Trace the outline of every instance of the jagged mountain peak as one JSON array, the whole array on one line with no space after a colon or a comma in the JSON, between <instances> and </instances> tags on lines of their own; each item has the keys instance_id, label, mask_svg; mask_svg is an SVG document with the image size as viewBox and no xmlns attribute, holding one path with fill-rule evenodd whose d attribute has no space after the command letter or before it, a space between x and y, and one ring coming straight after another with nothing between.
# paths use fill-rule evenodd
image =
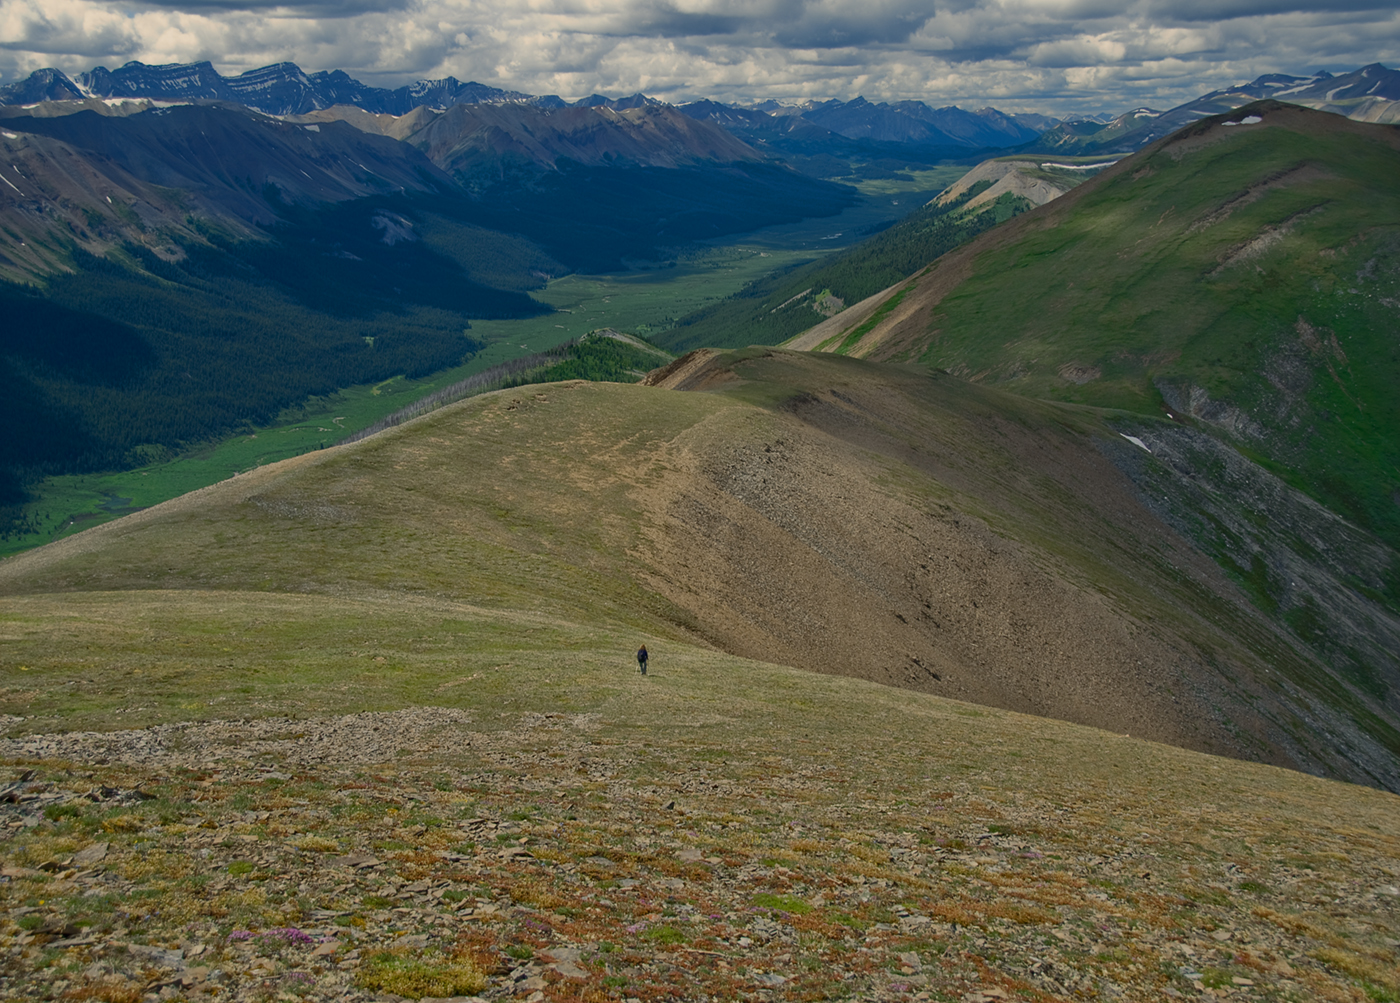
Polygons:
<instances>
[{"instance_id":1,"label":"jagged mountain peak","mask_svg":"<svg viewBox=\"0 0 1400 1003\"><path fill-rule=\"evenodd\" d=\"M81 88L59 69L47 68L34 71L27 79L0 88L0 103L26 105L46 101L79 100L85 96Z\"/></svg>"}]
</instances>

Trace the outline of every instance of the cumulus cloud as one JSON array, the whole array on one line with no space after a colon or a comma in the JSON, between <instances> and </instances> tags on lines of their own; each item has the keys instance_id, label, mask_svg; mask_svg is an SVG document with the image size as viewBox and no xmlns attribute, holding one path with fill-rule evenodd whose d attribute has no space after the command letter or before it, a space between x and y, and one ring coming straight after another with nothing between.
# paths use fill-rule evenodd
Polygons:
<instances>
[{"instance_id":1,"label":"cumulus cloud","mask_svg":"<svg viewBox=\"0 0 1400 1003\"><path fill-rule=\"evenodd\" d=\"M1266 73L1349 69L1371 62L1400 63L1400 14L1390 0L777 0L172 0L0 0L0 74L9 81L46 65L72 72L139 59L151 63L209 60L227 74L289 59L309 70L339 68L371 83L392 86L423 77L458 76L517 90L577 97L596 92L617 95L641 91L675 102L708 96L724 100L837 98L905 99L1050 112L1117 111L1132 105L1170 106L1204 91Z\"/></svg>"}]
</instances>

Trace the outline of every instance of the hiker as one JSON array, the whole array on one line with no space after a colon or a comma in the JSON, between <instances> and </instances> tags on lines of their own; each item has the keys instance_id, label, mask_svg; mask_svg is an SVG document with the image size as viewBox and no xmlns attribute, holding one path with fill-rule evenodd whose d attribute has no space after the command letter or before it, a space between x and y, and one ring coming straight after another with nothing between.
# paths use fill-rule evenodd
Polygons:
<instances>
[{"instance_id":1,"label":"hiker","mask_svg":"<svg viewBox=\"0 0 1400 1003\"><path fill-rule=\"evenodd\" d=\"M637 659L639 666L640 674L647 675L647 669L648 653L645 645L642 646L637 653Z\"/></svg>"}]
</instances>

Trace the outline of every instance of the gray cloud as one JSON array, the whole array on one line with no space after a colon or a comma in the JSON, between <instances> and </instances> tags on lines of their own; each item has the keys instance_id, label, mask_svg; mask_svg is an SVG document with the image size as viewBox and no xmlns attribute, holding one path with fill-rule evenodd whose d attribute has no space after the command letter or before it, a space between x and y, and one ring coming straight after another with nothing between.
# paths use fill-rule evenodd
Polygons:
<instances>
[{"instance_id":1,"label":"gray cloud","mask_svg":"<svg viewBox=\"0 0 1400 1003\"><path fill-rule=\"evenodd\" d=\"M1143 7L1148 16L1168 21L1213 21L1315 12L1335 16L1350 12L1394 12L1394 0L1340 0L1336 4L1325 5L1305 0L1150 0Z\"/></svg>"},{"instance_id":2,"label":"gray cloud","mask_svg":"<svg viewBox=\"0 0 1400 1003\"><path fill-rule=\"evenodd\" d=\"M286 5L269 0L129 0L121 9L101 0L0 0L0 72L7 81L47 65L74 72L135 59L153 63L210 60L225 74L289 59L309 70L340 68L370 83L393 86L421 77L458 76L521 91L564 95L649 93L674 101L703 97L791 99L865 96L1051 112L1118 110L1141 104L1163 107L1263 73L1350 69L1369 62L1400 63L1400 19L1391 0L951 0L519 0L308 0Z\"/></svg>"},{"instance_id":3,"label":"gray cloud","mask_svg":"<svg viewBox=\"0 0 1400 1003\"><path fill-rule=\"evenodd\" d=\"M194 13L216 13L231 11L259 11L278 10L310 17L331 18L351 18L368 13L383 13L407 8L414 0L321 0L305 0L301 2L289 3L284 0L144 0L144 6Z\"/></svg>"}]
</instances>

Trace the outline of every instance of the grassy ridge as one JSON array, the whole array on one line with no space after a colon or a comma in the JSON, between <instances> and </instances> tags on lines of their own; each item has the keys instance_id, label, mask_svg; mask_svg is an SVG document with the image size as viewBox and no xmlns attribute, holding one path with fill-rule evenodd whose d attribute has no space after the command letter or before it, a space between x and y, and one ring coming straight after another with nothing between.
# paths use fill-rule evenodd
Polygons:
<instances>
[{"instance_id":1,"label":"grassy ridge","mask_svg":"<svg viewBox=\"0 0 1400 1003\"><path fill-rule=\"evenodd\" d=\"M57 475L26 485L31 497L25 504L4 509L7 519L0 534L0 554L17 553L265 465L324 448L404 407L409 402L516 357L510 345L491 345L474 355L468 362L416 380L398 376L305 399L279 413L275 420L213 443L131 469Z\"/></svg>"},{"instance_id":2,"label":"grassy ridge","mask_svg":"<svg viewBox=\"0 0 1400 1003\"><path fill-rule=\"evenodd\" d=\"M1154 998L1237 988L1278 1003L1317 998L1385 1000L1394 994L1396 795L1153 743L1135 737L731 655L701 640L715 626L661 589L667 571L697 581L708 555L728 550L750 574L792 574L802 550L764 546L744 510L773 512L775 540L807 540L827 563L808 599L830 593L851 618L835 631L892 633L921 615L886 588L865 608L848 572L859 561L895 566L894 580L933 564L935 634L959 638L958 609L1021 641L1072 615L1073 594L1057 590L1044 623L1018 591L1023 580L1069 563L1093 606L1131 605L1131 630L1177 659L1211 644L1213 664L1194 682L1129 660L1125 675L1208 721L1250 674L1231 647L1261 626L1170 543L1137 534L1143 519L1083 476L1108 465L1086 439L1116 439L1101 414L863 360L754 349L728 358L736 377L714 394L578 382L520 388L452 406L372 440L290 461L0 565L6 599L0 609L0 754L44 801L1 805L0 848L9 880L0 884L1 996L138 998L176 942L190 983L232 998L286 991L318 1000L364 991L509 993L531 977L546 999L817 998L927 999ZM969 537L991 554L1040 538L1038 557L1008 580L982 564L973 583L957 577ZM1098 706L1115 697L1084 671L1108 631L1075 631L1052 644L1075 649L1055 692L1084 684ZM736 587L789 620L805 633L827 624L757 580ZM647 553L670 538L694 543L665 562ZM644 641L652 653L650 676L638 676L631 653ZM994 673L981 633L971 678ZM835 487L814 507L800 490L822 480ZM891 654L862 645L863 662L883 663ZM712 526L708 538L680 519L690 514ZM814 466L804 449L833 448Z\"/></svg>"},{"instance_id":3,"label":"grassy ridge","mask_svg":"<svg viewBox=\"0 0 1400 1003\"><path fill-rule=\"evenodd\" d=\"M668 328L676 314L732 293L756 275L806 255L801 251L740 246L692 250L666 267L607 275L570 275L551 281L532 295L555 311L540 316L471 321L472 340L487 343L465 362L415 379L398 374L293 401L266 421L252 421L234 435L179 451L164 446L130 456L136 466L121 470L124 453L111 469L56 475L24 482L28 500L0 508L0 554L21 551L262 465L324 447L369 426L417 399L514 358L549 348L603 326L642 333ZM55 423L52 408L23 406L24 382L15 382L9 392L20 430L36 424L35 435L18 434L22 448L43 446L66 427ZM109 356L126 344L142 344L121 325L86 315L70 328ZM473 236L469 228L432 222L421 213L414 216L428 243L454 257L462 251L442 235ZM516 258L502 252L497 268L535 261L522 249ZM99 357L83 349L71 361L94 363ZM527 271L513 273L519 281L539 282ZM489 241L476 249L482 252L496 248ZM355 351L369 346L355 342ZM462 267L474 267L469 257Z\"/></svg>"},{"instance_id":4,"label":"grassy ridge","mask_svg":"<svg viewBox=\"0 0 1400 1003\"><path fill-rule=\"evenodd\" d=\"M1297 642L1271 628L1194 557L1184 570L1174 540L1131 502L1130 487L1092 443L1116 436L1097 415L858 360L805 353L752 351L735 355L723 393L685 393L580 381L524 387L452 405L372 439L249 473L195 496L4 562L0 584L9 594L191 588L321 594L326 597L433 596L484 608L544 612L581 623L623 623L654 636L701 637L718 646L829 671L871 673L873 678L1095 723L1130 721L1134 733L1388 781L1397 731L1375 698L1354 692ZM1340 752L1318 737L1296 691L1337 713L1354 753ZM902 570L910 552L929 554L911 575ZM770 609L800 611L783 617L753 610L755 595ZM1025 626L1008 634L995 627L1004 614ZM1095 636L1093 650L1078 652L1070 638ZM1288 691L1270 692L1269 679L1288 678ZM1222 688L1218 664L1239 681ZM1156 625L1142 635L1123 618Z\"/></svg>"}]
</instances>

